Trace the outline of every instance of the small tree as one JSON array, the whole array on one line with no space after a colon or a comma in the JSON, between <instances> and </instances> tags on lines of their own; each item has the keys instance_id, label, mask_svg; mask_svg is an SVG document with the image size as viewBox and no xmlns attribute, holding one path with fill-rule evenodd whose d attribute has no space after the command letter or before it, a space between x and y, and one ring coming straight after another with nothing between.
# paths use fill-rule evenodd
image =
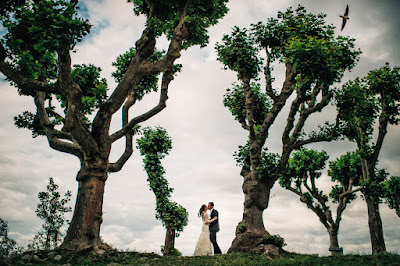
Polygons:
<instances>
[{"instance_id":1,"label":"small tree","mask_svg":"<svg viewBox=\"0 0 400 266\"><path fill-rule=\"evenodd\" d=\"M188 214L185 208L174 202L170 201L171 194L174 190L168 186L168 182L164 177L165 171L161 164L161 160L168 154L172 147L172 142L165 129L158 127L154 129L147 127L142 130L143 136L137 140L137 145L143 158L144 167L147 173L149 185L156 197L156 218L161 220L166 229L165 243L162 250L164 255L174 254L174 247L175 239L187 224L188 220Z\"/></svg>"},{"instance_id":2,"label":"small tree","mask_svg":"<svg viewBox=\"0 0 400 266\"><path fill-rule=\"evenodd\" d=\"M359 188L353 190L353 187L359 186L359 179L361 175L361 170L358 153L347 153L336 160L328 163L330 167L328 173L331 177L331 180L338 183L332 187L332 190L329 196L319 189L316 181L320 177L329 157L325 151L318 152L318 151L306 149L302 149L293 154L289 160L285 175L280 180L281 186L298 195L303 203L317 215L320 221L327 230L330 238L330 245L329 250L334 254L343 252L339 247L338 235L342 214L349 203L356 198L355 193L361 189ZM332 214L329 197L333 203L338 203L336 210L336 219Z\"/></svg>"},{"instance_id":3,"label":"small tree","mask_svg":"<svg viewBox=\"0 0 400 266\"><path fill-rule=\"evenodd\" d=\"M8 256L14 251L18 250L19 249L15 240L11 239L8 235L8 223L4 220L0 218L0 258Z\"/></svg>"},{"instance_id":4,"label":"small tree","mask_svg":"<svg viewBox=\"0 0 400 266\"><path fill-rule=\"evenodd\" d=\"M264 226L262 213L268 207L271 189L281 174L285 174L285 168L292 151L300 148L304 145L324 141L331 141L337 137L338 125L327 123L314 132L307 135L304 131L306 120L314 113L320 112L331 102L333 95L333 84L340 81L345 71L354 67L360 53L354 46L354 39L334 35L334 27L326 24L324 14L315 15L306 12L305 7L299 6L295 11L291 7L284 12L279 12L277 18L270 18L265 24L260 22L252 26L250 30L235 27L230 35L225 35L220 43L216 45L219 60L224 64L225 68L236 72L240 83L227 93L224 104L229 108L235 118L248 133L248 142L240 150L238 154L245 155L239 160L242 168L244 201L243 219L236 228L236 236L228 252L261 251L257 246L263 238L269 235ZM275 168L267 167L267 174L263 174L264 170L262 158L266 150L264 146L269 135L271 127L275 122L285 105L290 105L286 125L282 133L282 150ZM280 89L273 88L273 62L282 64L286 67L284 83ZM262 69L265 77L265 89L256 83ZM267 55L262 60L260 51ZM247 152L242 149L247 146Z\"/></svg>"},{"instance_id":5,"label":"small tree","mask_svg":"<svg viewBox=\"0 0 400 266\"><path fill-rule=\"evenodd\" d=\"M381 187L386 175L381 171L377 171L378 158L387 132L388 125L398 125L400 112L400 67L391 68L388 64L380 68L370 71L365 78L358 78L343 85L341 89L337 91L336 96L337 108L339 113L339 117L343 122L345 126L345 133L348 138L356 143L360 157L362 173L363 193L367 206L369 227L373 254L382 253L386 252L382 223L379 208L379 204L383 195ZM378 132L373 135L376 123Z\"/></svg>"},{"instance_id":6,"label":"small tree","mask_svg":"<svg viewBox=\"0 0 400 266\"><path fill-rule=\"evenodd\" d=\"M395 210L397 215L400 217L400 177L398 176L393 176L387 180L383 182L384 192L384 198L390 209L394 209Z\"/></svg>"},{"instance_id":7,"label":"small tree","mask_svg":"<svg viewBox=\"0 0 400 266\"><path fill-rule=\"evenodd\" d=\"M61 228L67 221L65 217L65 213L72 211L72 208L65 205L71 200L71 191L67 191L62 198L58 191L58 185L54 183L54 181L52 177L49 178L49 183L47 186L47 191L41 192L38 195L40 202L37 206L36 213L39 218L43 220L42 229L43 227L44 232L38 234L39 239L42 235L45 239L44 243L44 247L47 251L52 247L55 249L61 240L62 235Z\"/></svg>"}]
</instances>

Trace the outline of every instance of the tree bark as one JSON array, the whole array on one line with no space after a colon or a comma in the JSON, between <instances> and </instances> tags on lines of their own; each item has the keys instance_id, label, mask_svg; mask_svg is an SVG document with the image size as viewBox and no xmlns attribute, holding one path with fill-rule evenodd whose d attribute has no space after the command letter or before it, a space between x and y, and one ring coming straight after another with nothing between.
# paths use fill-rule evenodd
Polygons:
<instances>
[{"instance_id":1,"label":"tree bark","mask_svg":"<svg viewBox=\"0 0 400 266\"><path fill-rule=\"evenodd\" d=\"M78 185L78 191L76 203L72 220L63 243L59 248L77 251L86 250L90 250L95 253L101 253L110 248L107 244L103 243L100 238L100 226L102 222L102 211L105 182L107 178L107 173L104 167L99 167L95 164L87 169L83 166L77 177ZM104 163L100 165L108 165Z\"/></svg>"},{"instance_id":2,"label":"tree bark","mask_svg":"<svg viewBox=\"0 0 400 266\"><path fill-rule=\"evenodd\" d=\"M171 226L168 222L166 226L167 227L166 230L165 244L164 245L163 255L168 255L174 247L175 241L175 230L171 228Z\"/></svg>"},{"instance_id":3,"label":"tree bark","mask_svg":"<svg viewBox=\"0 0 400 266\"><path fill-rule=\"evenodd\" d=\"M236 228L236 235L227 253L238 252L255 252L257 253L261 251L257 247L263 238L270 235L266 230L263 221L263 211L268 207L270 191L273 184L263 182L258 178L254 178L256 175L256 170L249 173L242 186L245 197L244 205L243 218Z\"/></svg>"},{"instance_id":4,"label":"tree bark","mask_svg":"<svg viewBox=\"0 0 400 266\"><path fill-rule=\"evenodd\" d=\"M372 198L368 194L368 192L364 192L365 199L367 204L368 214L368 219L370 234L372 249L372 254L374 254L387 253L384 239L382 222L379 209L379 203L374 202Z\"/></svg>"},{"instance_id":5,"label":"tree bark","mask_svg":"<svg viewBox=\"0 0 400 266\"><path fill-rule=\"evenodd\" d=\"M338 240L338 232L334 230L329 230L330 242L330 247L339 247Z\"/></svg>"}]
</instances>

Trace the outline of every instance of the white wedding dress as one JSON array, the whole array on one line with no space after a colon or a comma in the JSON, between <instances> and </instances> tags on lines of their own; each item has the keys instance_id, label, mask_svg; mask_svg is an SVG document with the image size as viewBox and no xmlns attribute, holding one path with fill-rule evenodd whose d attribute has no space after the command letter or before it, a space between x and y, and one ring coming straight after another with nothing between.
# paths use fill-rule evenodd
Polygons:
<instances>
[{"instance_id":1,"label":"white wedding dress","mask_svg":"<svg viewBox=\"0 0 400 266\"><path fill-rule=\"evenodd\" d=\"M212 248L210 240L210 236L209 225L207 225L206 226L205 221L209 220L208 219L207 213L204 217L204 221L202 226L202 230L196 245L194 253L194 256L198 256L211 255L212 253Z\"/></svg>"}]
</instances>

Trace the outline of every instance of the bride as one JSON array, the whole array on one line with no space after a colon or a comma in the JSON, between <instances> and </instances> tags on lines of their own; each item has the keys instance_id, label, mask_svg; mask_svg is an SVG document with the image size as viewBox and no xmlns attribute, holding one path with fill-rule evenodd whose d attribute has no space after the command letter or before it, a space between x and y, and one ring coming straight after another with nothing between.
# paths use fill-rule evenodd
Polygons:
<instances>
[{"instance_id":1,"label":"bride","mask_svg":"<svg viewBox=\"0 0 400 266\"><path fill-rule=\"evenodd\" d=\"M205 223L210 221L208 216L207 213L207 207L206 205L202 205L199 211L198 216L202 218L203 221L202 230L196 245L194 255L195 256L211 255L212 253L210 238L210 236L209 225Z\"/></svg>"}]
</instances>

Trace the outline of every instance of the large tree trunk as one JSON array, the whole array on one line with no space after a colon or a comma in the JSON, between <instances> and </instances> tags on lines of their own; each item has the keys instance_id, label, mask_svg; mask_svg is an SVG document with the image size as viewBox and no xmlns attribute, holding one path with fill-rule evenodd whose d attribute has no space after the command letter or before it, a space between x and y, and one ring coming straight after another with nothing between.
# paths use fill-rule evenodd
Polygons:
<instances>
[{"instance_id":1,"label":"large tree trunk","mask_svg":"<svg viewBox=\"0 0 400 266\"><path fill-rule=\"evenodd\" d=\"M379 203L374 202L368 194L369 193L364 193L365 199L367 204L368 212L368 219L370 234L372 249L372 254L386 253L386 248L384 239L382 222L379 209Z\"/></svg>"},{"instance_id":2,"label":"large tree trunk","mask_svg":"<svg viewBox=\"0 0 400 266\"><path fill-rule=\"evenodd\" d=\"M102 253L102 250L111 249L108 245L102 242L100 238L100 226L102 222L102 212L103 201L105 182L107 178L107 174L106 170L101 171L101 167L91 167L92 169L96 169L98 171L90 171L83 169L78 173L77 179L79 183L78 186L78 193L73 216L66 236L60 248L77 251L86 250L90 250L95 253Z\"/></svg>"},{"instance_id":3,"label":"large tree trunk","mask_svg":"<svg viewBox=\"0 0 400 266\"><path fill-rule=\"evenodd\" d=\"M165 241L163 253L163 255L168 255L173 248L174 248L175 240L175 230L171 228L170 224L168 222L167 225Z\"/></svg>"},{"instance_id":4,"label":"large tree trunk","mask_svg":"<svg viewBox=\"0 0 400 266\"><path fill-rule=\"evenodd\" d=\"M228 253L237 252L247 252L264 253L265 251L260 248L260 244L263 238L270 235L265 229L263 221L263 212L268 206L270 191L273 185L263 182L258 178L252 178L256 173L252 172L246 177L242 187L245 196L243 218L236 228L236 236L232 243L231 247L229 248Z\"/></svg>"}]
</instances>

